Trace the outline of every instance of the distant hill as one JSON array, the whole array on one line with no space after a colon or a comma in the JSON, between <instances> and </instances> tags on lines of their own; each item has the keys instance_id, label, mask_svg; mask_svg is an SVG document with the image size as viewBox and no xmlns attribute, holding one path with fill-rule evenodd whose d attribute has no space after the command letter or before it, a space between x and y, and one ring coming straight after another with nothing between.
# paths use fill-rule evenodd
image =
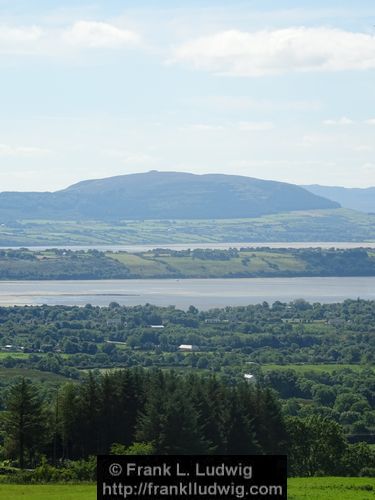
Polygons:
<instances>
[{"instance_id":1,"label":"distant hill","mask_svg":"<svg viewBox=\"0 0 375 500\"><path fill-rule=\"evenodd\" d=\"M375 187L363 188L350 188L330 186L312 185L301 186L312 193L319 196L326 197L339 203L342 207L360 211L367 213L375 213Z\"/></svg>"},{"instance_id":2,"label":"distant hill","mask_svg":"<svg viewBox=\"0 0 375 500\"><path fill-rule=\"evenodd\" d=\"M0 193L0 220L7 221L33 219L56 220L90 220L153 219L219 219L246 218L291 211L338 208L338 203L312 193L301 187L291 184L245 177L219 174L197 175L188 173L151 171L146 173L119 176L96 180L83 181L57 192L36 193L6 192Z\"/></svg>"}]
</instances>

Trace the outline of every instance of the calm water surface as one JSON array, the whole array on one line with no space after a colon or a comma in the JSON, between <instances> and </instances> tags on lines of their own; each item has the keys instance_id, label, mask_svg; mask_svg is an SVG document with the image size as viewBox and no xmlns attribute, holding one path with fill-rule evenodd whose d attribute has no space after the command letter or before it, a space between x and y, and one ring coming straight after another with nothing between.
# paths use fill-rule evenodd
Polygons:
<instances>
[{"instance_id":1,"label":"calm water surface","mask_svg":"<svg viewBox=\"0 0 375 500\"><path fill-rule=\"evenodd\" d=\"M267 278L233 279L197 279L175 280L111 280L89 281L16 281L0 282L0 305L39 305L43 304L56 305L75 305L82 306L88 303L105 306L113 301L130 306L149 303L161 306L174 305L179 308L186 308L193 304L202 310L216 307L235 306L259 303L265 301L272 303L277 300L286 302L300 298L313 302L339 302L348 298L355 299L359 298L375 300L375 277L342 277L340 278Z\"/></svg>"},{"instance_id":2,"label":"calm water surface","mask_svg":"<svg viewBox=\"0 0 375 500\"><path fill-rule=\"evenodd\" d=\"M27 246L32 250L44 250L52 247L54 248L76 250L85 250L94 249L102 251L115 251L142 252L158 248L178 250L195 249L223 249L247 247L256 248L262 247L277 248L333 248L344 249L365 247L366 248L375 248L375 242L229 242L225 243L190 243L172 244L162 243L131 245L92 245L84 246L80 245L70 246ZM1 248L11 248L18 249L22 247L0 247Z\"/></svg>"}]
</instances>

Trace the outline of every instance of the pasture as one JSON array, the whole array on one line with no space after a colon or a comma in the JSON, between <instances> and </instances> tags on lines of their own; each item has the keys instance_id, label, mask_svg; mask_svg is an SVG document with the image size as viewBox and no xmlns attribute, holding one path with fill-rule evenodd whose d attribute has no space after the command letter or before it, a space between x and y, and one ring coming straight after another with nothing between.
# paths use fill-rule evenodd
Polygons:
<instances>
[{"instance_id":1,"label":"pasture","mask_svg":"<svg viewBox=\"0 0 375 500\"><path fill-rule=\"evenodd\" d=\"M323 373L321 372L330 373L335 372L343 370L349 370L357 372L361 371L368 368L375 370L374 366L359 364L287 364L283 365L271 364L265 364L261 365L263 373L267 373L268 371L281 370L293 370L300 374L304 374L313 371Z\"/></svg>"},{"instance_id":2,"label":"pasture","mask_svg":"<svg viewBox=\"0 0 375 500\"><path fill-rule=\"evenodd\" d=\"M375 478L358 478L336 477L324 477L322 478L293 478L288 481L288 499L293 500L369 500L374 498L375 494Z\"/></svg>"},{"instance_id":3,"label":"pasture","mask_svg":"<svg viewBox=\"0 0 375 500\"><path fill-rule=\"evenodd\" d=\"M325 477L323 478L293 478L288 481L288 499L293 500L339 500L373 500L375 491L375 478L359 478ZM0 498L16 500L95 500L96 496L96 486L84 484L62 485L16 485L0 484Z\"/></svg>"}]
</instances>

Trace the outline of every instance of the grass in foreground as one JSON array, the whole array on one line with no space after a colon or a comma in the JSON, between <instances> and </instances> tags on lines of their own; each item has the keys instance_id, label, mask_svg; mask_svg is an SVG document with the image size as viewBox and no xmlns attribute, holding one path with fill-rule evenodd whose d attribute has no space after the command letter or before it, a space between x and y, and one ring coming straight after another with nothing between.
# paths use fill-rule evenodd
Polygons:
<instances>
[{"instance_id":1,"label":"grass in foreground","mask_svg":"<svg viewBox=\"0 0 375 500\"><path fill-rule=\"evenodd\" d=\"M96 500L96 485L54 485L12 485L0 484L0 499L25 500Z\"/></svg>"},{"instance_id":2,"label":"grass in foreground","mask_svg":"<svg viewBox=\"0 0 375 500\"><path fill-rule=\"evenodd\" d=\"M288 485L288 498L292 500L338 500L369 500L375 498L375 478L358 478L336 477L328 477L324 478L294 478L289 480Z\"/></svg>"},{"instance_id":3,"label":"grass in foreground","mask_svg":"<svg viewBox=\"0 0 375 500\"><path fill-rule=\"evenodd\" d=\"M373 500L375 491L375 478L341 478L329 477L327 478L293 478L288 481L288 487L289 491L288 498L292 500ZM96 498L96 485L12 485L0 484L0 498L16 500L93 500Z\"/></svg>"}]
</instances>

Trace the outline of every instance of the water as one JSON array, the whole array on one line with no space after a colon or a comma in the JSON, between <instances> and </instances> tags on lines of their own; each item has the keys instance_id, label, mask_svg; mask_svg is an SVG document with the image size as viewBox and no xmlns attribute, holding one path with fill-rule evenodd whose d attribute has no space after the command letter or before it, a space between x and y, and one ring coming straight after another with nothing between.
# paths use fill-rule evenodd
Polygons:
<instances>
[{"instance_id":1,"label":"water","mask_svg":"<svg viewBox=\"0 0 375 500\"><path fill-rule=\"evenodd\" d=\"M311 302L322 302L326 303L339 302L349 298L354 299L358 298L375 300L375 277L332 277L328 278L269 278L223 279L151 280L111 280L89 281L16 281L0 282L0 305L75 305L82 306L88 303L95 305L106 306L113 301L123 305L131 306L149 303L161 306L174 305L178 308L187 309L191 304L204 311L215 307L236 306L267 302L272 303L278 300L286 302L301 298Z\"/></svg>"},{"instance_id":2,"label":"water","mask_svg":"<svg viewBox=\"0 0 375 500\"><path fill-rule=\"evenodd\" d=\"M190 243L172 244L162 243L130 245L90 245L56 246L52 245L48 246L28 246L29 249L39 251L51 248L67 249L72 250L84 250L95 249L101 251L111 251L142 252L158 248L162 248L175 250L198 249L223 249L247 247L256 248L262 247L277 248L335 248L340 249L359 248L363 247L368 248L375 248L375 242L228 242L224 243ZM0 249L12 248L13 249L18 249L23 247L4 247L0 246Z\"/></svg>"}]
</instances>

